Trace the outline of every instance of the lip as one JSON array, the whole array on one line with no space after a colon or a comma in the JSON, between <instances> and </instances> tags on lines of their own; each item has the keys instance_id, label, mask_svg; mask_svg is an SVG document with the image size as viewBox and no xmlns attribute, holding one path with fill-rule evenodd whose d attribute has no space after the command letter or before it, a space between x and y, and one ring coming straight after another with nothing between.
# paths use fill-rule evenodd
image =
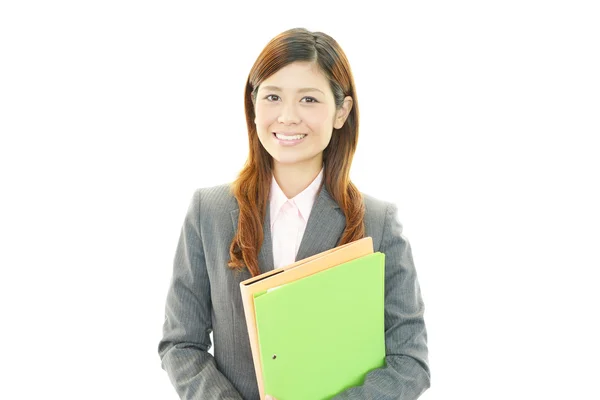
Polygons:
<instances>
[{"instance_id":1,"label":"lip","mask_svg":"<svg viewBox=\"0 0 600 400\"><path fill-rule=\"evenodd\" d=\"M293 146L300 143L305 140L308 135L304 134L305 135L302 139L296 140L282 140L278 138L277 139L276 133L279 133L280 135L289 136L293 136L302 134L304 133L289 133L277 132L273 132L272 135L273 137L280 145L285 146Z\"/></svg>"}]
</instances>

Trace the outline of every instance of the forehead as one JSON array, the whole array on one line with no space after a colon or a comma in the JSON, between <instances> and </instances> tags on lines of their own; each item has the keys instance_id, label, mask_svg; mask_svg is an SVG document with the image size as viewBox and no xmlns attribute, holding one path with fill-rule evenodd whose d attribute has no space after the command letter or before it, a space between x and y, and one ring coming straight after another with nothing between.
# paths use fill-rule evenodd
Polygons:
<instances>
[{"instance_id":1,"label":"forehead","mask_svg":"<svg viewBox=\"0 0 600 400\"><path fill-rule=\"evenodd\" d=\"M312 87L325 91L329 86L328 81L317 65L313 62L294 62L282 68L266 79L259 85L259 90L267 86L275 86L284 90L289 90L294 91L301 88Z\"/></svg>"}]
</instances>

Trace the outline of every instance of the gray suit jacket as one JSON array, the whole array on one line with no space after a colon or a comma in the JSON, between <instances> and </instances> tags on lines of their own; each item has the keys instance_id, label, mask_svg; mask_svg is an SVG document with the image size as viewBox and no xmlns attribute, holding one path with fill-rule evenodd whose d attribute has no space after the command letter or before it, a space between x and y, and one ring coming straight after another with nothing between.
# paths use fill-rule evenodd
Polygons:
<instances>
[{"instance_id":1,"label":"gray suit jacket","mask_svg":"<svg viewBox=\"0 0 600 400\"><path fill-rule=\"evenodd\" d=\"M162 364L181 399L234 399L257 400L259 396L239 287L240 282L251 277L249 272L237 273L228 268L229 247L237 227L239 209L237 201L231 193L229 184L196 190L186 215L176 251L172 278L167 297L163 335L158 347ZM416 399L430 386L428 360L427 335L423 317L424 307L409 244L403 236L395 205L363 194L366 208L365 215L366 236L372 237L375 251L385 252L385 321L386 365L368 373L363 385L348 389L334 399ZM296 259L302 259L335 247L345 228L345 218L340 208L323 186L314 203ZM259 266L262 273L274 269L268 207L264 224L264 241L259 254ZM214 358L208 351L211 346L209 334L213 330ZM348 349L350 353L361 349Z\"/></svg>"}]
</instances>

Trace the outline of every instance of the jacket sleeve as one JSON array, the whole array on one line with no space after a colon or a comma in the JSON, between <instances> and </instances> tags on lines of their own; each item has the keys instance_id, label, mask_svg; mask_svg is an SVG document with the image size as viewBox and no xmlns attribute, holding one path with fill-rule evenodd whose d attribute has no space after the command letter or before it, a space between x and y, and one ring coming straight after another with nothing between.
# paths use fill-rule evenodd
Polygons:
<instances>
[{"instance_id":1,"label":"jacket sleeve","mask_svg":"<svg viewBox=\"0 0 600 400\"><path fill-rule=\"evenodd\" d=\"M430 385L430 374L428 362L427 335L424 320L424 305L422 300L416 272L409 243L402 235L402 227L397 218L397 207L391 202L387 209L380 251L385 254L385 322L386 366L368 372L363 384L346 390L334 397L335 400L355 400L362 399L387 400L395 399L410 400L417 399Z\"/></svg>"},{"instance_id":2,"label":"jacket sleeve","mask_svg":"<svg viewBox=\"0 0 600 400\"><path fill-rule=\"evenodd\" d=\"M218 369L213 357L208 351L211 346L211 341L209 335L212 330L212 306L210 292L210 284L205 261L199 221L200 217L200 188L194 194L186 215L176 250L171 281L167 296L162 339L159 343L158 350L162 363L162 368L168 372L168 377L182 400L209 399L244 400L231 383Z\"/></svg>"}]
</instances>

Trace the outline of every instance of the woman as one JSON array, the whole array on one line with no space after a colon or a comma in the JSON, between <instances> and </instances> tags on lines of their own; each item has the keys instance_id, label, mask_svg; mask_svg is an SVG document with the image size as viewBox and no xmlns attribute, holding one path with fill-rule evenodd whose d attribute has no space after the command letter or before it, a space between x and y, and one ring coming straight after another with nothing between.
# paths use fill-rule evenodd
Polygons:
<instances>
[{"instance_id":1,"label":"woman","mask_svg":"<svg viewBox=\"0 0 600 400\"><path fill-rule=\"evenodd\" d=\"M429 386L427 336L423 318L424 308L409 245L402 235L396 205L360 193L348 178L358 138L358 104L349 62L336 41L326 34L298 28L281 33L269 42L250 71L245 90L245 109L250 147L249 158L234 183L196 190L188 210L175 255L173 275L167 298L163 337L158 347L163 366L182 399L259 399L258 391L239 287L241 281L346 243L368 236L373 237L374 251L385 252L385 321L386 365L368 373L363 385L343 391L334 399L417 399ZM214 338L214 358L209 352L211 330Z\"/></svg>"}]
</instances>

